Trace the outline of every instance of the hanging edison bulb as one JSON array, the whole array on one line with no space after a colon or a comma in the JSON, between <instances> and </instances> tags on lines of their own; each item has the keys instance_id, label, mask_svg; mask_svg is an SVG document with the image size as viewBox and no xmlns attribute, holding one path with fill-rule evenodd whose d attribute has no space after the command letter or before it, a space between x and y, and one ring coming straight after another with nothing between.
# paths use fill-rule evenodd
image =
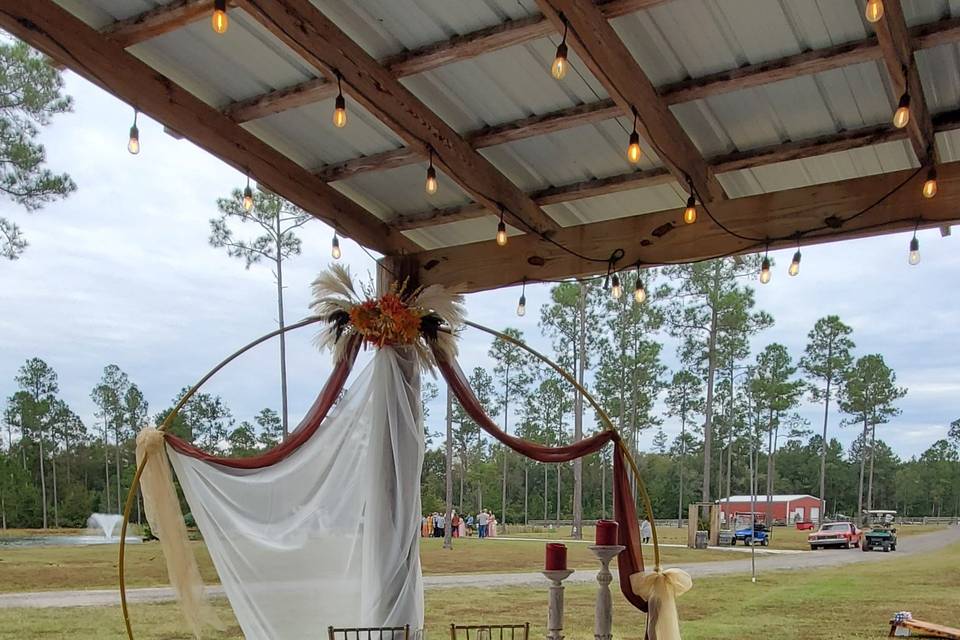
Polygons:
<instances>
[{"instance_id":1,"label":"hanging edison bulb","mask_svg":"<svg viewBox=\"0 0 960 640\"><path fill-rule=\"evenodd\" d=\"M338 236L335 230L332 241L331 255L334 260L339 260L342 254Z\"/></svg>"},{"instance_id":2,"label":"hanging edison bulb","mask_svg":"<svg viewBox=\"0 0 960 640\"><path fill-rule=\"evenodd\" d=\"M937 176L936 168L931 167L927 174L927 178L922 187L922 193L923 197L929 199L935 197L938 191Z\"/></svg>"},{"instance_id":3,"label":"hanging edison bulb","mask_svg":"<svg viewBox=\"0 0 960 640\"><path fill-rule=\"evenodd\" d=\"M618 274L613 274L611 281L611 295L614 300L620 300L623 294L623 290Z\"/></svg>"},{"instance_id":4,"label":"hanging edison bulb","mask_svg":"<svg viewBox=\"0 0 960 640\"><path fill-rule=\"evenodd\" d=\"M800 250L798 248L793 257L791 263L788 269L788 274L791 276L797 276L800 270L801 254Z\"/></svg>"},{"instance_id":5,"label":"hanging edison bulb","mask_svg":"<svg viewBox=\"0 0 960 640\"><path fill-rule=\"evenodd\" d=\"M438 183L436 171L433 166L429 166L427 170L425 184L425 190L427 194L434 195L438 189Z\"/></svg>"},{"instance_id":6,"label":"hanging edison bulb","mask_svg":"<svg viewBox=\"0 0 960 640\"><path fill-rule=\"evenodd\" d=\"M916 266L920 261L919 244L918 239L915 234L911 240L909 245L908 264Z\"/></svg>"},{"instance_id":7,"label":"hanging edison bulb","mask_svg":"<svg viewBox=\"0 0 960 640\"><path fill-rule=\"evenodd\" d=\"M642 150L639 143L639 134L634 130L630 135L627 153L627 158L631 164L637 164L642 157Z\"/></svg>"},{"instance_id":8,"label":"hanging edison bulb","mask_svg":"<svg viewBox=\"0 0 960 640\"><path fill-rule=\"evenodd\" d=\"M647 293L639 276L639 271L638 276L636 282L634 294L634 299L636 303L641 304L646 301L647 297Z\"/></svg>"},{"instance_id":9,"label":"hanging edison bulb","mask_svg":"<svg viewBox=\"0 0 960 640\"><path fill-rule=\"evenodd\" d=\"M342 92L342 79L340 73L335 71L338 89L338 94L335 99L335 107L332 119L334 126L338 128L342 128L346 126L347 122L347 112L345 106L345 99Z\"/></svg>"},{"instance_id":10,"label":"hanging edison bulb","mask_svg":"<svg viewBox=\"0 0 960 640\"><path fill-rule=\"evenodd\" d=\"M865 16L868 21L872 23L878 22L884 16L884 8L882 0L867 0L865 11Z\"/></svg>"},{"instance_id":11,"label":"hanging edison bulb","mask_svg":"<svg viewBox=\"0 0 960 640\"><path fill-rule=\"evenodd\" d=\"M551 73L554 78L561 81L566 75L569 66L568 55L568 49L566 44L567 26L566 20L564 18L564 32L561 42L557 48L555 57L551 67Z\"/></svg>"},{"instance_id":12,"label":"hanging edison bulb","mask_svg":"<svg viewBox=\"0 0 960 640\"><path fill-rule=\"evenodd\" d=\"M505 223L501 221L498 225L496 237L496 241L499 246L504 246L507 244L508 240Z\"/></svg>"},{"instance_id":13,"label":"hanging edison bulb","mask_svg":"<svg viewBox=\"0 0 960 640\"><path fill-rule=\"evenodd\" d=\"M762 284L768 284L771 278L770 260L765 256L762 262L761 270L759 279Z\"/></svg>"},{"instance_id":14,"label":"hanging edison bulb","mask_svg":"<svg viewBox=\"0 0 960 640\"><path fill-rule=\"evenodd\" d=\"M687 199L686 207L683 214L683 219L686 224L694 224L697 220L696 198L691 194Z\"/></svg>"},{"instance_id":15,"label":"hanging edison bulb","mask_svg":"<svg viewBox=\"0 0 960 640\"><path fill-rule=\"evenodd\" d=\"M229 20L226 11L226 0L214 0L214 10L211 19L211 25L214 32L218 34L224 34L228 30Z\"/></svg>"},{"instance_id":16,"label":"hanging edison bulb","mask_svg":"<svg viewBox=\"0 0 960 640\"><path fill-rule=\"evenodd\" d=\"M127 148L128 152L133 155L137 155L140 151L139 128L138 130L137 121L138 111L134 110L134 121L129 131L129 136Z\"/></svg>"},{"instance_id":17,"label":"hanging edison bulb","mask_svg":"<svg viewBox=\"0 0 960 640\"><path fill-rule=\"evenodd\" d=\"M247 179L247 183L243 191L242 204L244 211L249 212L253 210L254 204L253 193L250 184L250 180L248 175Z\"/></svg>"},{"instance_id":18,"label":"hanging edison bulb","mask_svg":"<svg viewBox=\"0 0 960 640\"><path fill-rule=\"evenodd\" d=\"M904 92L900 99L896 110L893 117L893 123L895 127L901 129L907 126L910 120L910 93Z\"/></svg>"},{"instance_id":19,"label":"hanging edison bulb","mask_svg":"<svg viewBox=\"0 0 960 640\"><path fill-rule=\"evenodd\" d=\"M554 61L551 66L551 73L554 78L561 81L566 75L569 67L568 54L568 49L565 42L562 42L558 45Z\"/></svg>"}]
</instances>

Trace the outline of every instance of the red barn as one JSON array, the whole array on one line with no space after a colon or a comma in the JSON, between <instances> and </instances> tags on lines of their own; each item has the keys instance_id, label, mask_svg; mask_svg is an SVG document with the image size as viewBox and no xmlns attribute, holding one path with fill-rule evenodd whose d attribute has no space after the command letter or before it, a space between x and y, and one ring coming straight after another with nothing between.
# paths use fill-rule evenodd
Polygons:
<instances>
[{"instance_id":1,"label":"red barn","mask_svg":"<svg viewBox=\"0 0 960 640\"><path fill-rule=\"evenodd\" d=\"M814 496L803 494L789 494L787 495L773 495L771 499L772 516L773 520L790 523L798 521L808 521L819 522L821 515L821 499ZM720 507L722 521L730 522L737 512L749 513L751 509L751 495L736 495L716 501ZM767 495L756 495L754 501L754 507L757 512L766 513Z\"/></svg>"}]
</instances>

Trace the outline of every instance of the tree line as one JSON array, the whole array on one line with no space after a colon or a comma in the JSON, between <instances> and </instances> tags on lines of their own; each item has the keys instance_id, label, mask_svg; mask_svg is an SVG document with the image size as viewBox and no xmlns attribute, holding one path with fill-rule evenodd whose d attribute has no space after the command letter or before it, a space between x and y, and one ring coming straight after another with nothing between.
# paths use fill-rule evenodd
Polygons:
<instances>
[{"instance_id":1,"label":"tree line","mask_svg":"<svg viewBox=\"0 0 960 640\"><path fill-rule=\"evenodd\" d=\"M901 413L896 403L907 393L881 354L857 354L851 328L833 314L819 319L810 330L803 353L793 354L782 344L772 342L753 354L750 348L775 321L769 313L756 309L754 291L748 284L759 268L756 258L738 257L644 271L642 285L649 298L639 305L629 293L636 290L640 274L621 276L625 293L615 300L601 281L559 283L551 288L549 302L540 311L540 330L551 339L552 356L598 399L634 452L650 488L657 518L684 517L689 503L749 493L751 456L757 471L760 509L771 510L768 496L779 493L808 493L824 500L824 514L853 517L869 508L895 508L909 515L957 515L960 505L960 419L950 425L948 438L936 442L918 457L901 460L876 433ZM612 498L610 453L597 454L569 464L540 464L525 459L482 436L478 427L454 401L451 422L455 509L465 512L491 507L506 522L571 520L577 536L582 521L610 515ZM517 347L495 338L489 352L494 368L475 367L469 379L489 415L498 417L506 431L551 446L570 443L603 427L570 384ZM427 452L423 482L423 501L426 512L444 510L445 451L433 447ZM680 368L670 372L662 359L664 337L674 337ZM812 426L797 413L804 400L822 406L823 420ZM846 449L835 436L837 427L857 429L858 435ZM680 422L680 432L671 442L662 428L665 416ZM639 442L643 433L652 432L652 450L640 451ZM523 340L521 332L508 327L504 332Z\"/></svg>"}]
</instances>

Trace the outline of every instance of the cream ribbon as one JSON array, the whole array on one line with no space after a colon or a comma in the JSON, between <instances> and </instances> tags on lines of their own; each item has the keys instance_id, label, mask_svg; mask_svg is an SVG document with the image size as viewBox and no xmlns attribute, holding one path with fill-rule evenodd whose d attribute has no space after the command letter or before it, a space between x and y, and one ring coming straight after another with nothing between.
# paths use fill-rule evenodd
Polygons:
<instances>
[{"instance_id":1,"label":"cream ribbon","mask_svg":"<svg viewBox=\"0 0 960 640\"><path fill-rule=\"evenodd\" d=\"M150 426L141 429L136 439L136 458L139 465L146 459L140 482L146 516L153 534L159 538L166 562L169 579L188 625L196 638L200 638L203 627L208 625L221 630L225 628L206 599L203 584L195 557L190 548L185 523L173 482L173 478L166 450L163 432Z\"/></svg>"},{"instance_id":2,"label":"cream ribbon","mask_svg":"<svg viewBox=\"0 0 960 640\"><path fill-rule=\"evenodd\" d=\"M634 593L644 599L648 604L648 623L647 640L681 640L676 603L676 598L692 588L692 580L688 573L680 569L668 569L664 571L658 571L646 573L635 573L630 576L631 587Z\"/></svg>"}]
</instances>

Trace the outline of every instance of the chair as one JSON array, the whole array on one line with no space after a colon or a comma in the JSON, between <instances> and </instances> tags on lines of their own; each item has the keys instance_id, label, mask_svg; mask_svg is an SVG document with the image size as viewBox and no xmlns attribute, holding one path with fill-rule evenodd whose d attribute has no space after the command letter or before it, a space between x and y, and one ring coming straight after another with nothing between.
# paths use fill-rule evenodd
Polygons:
<instances>
[{"instance_id":1,"label":"chair","mask_svg":"<svg viewBox=\"0 0 960 640\"><path fill-rule=\"evenodd\" d=\"M521 624L487 625L450 625L450 640L457 640L458 636L467 640L529 640L529 623Z\"/></svg>"},{"instance_id":2,"label":"chair","mask_svg":"<svg viewBox=\"0 0 960 640\"><path fill-rule=\"evenodd\" d=\"M336 628L332 626L328 626L328 636L329 640L337 640L337 638L344 640L410 640L410 629L409 624L401 627L368 627L346 628Z\"/></svg>"}]
</instances>

